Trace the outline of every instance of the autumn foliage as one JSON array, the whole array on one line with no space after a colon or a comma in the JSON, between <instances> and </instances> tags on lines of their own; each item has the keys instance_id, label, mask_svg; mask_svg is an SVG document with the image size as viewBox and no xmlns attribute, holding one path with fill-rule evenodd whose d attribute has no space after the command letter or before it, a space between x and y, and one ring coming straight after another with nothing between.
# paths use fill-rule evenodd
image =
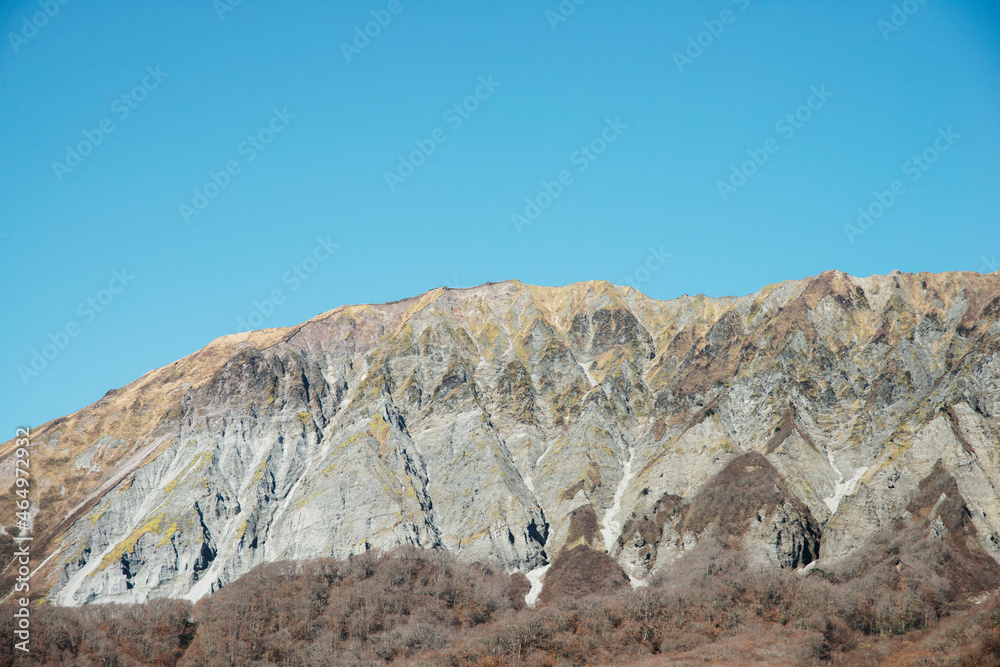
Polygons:
<instances>
[{"instance_id":1,"label":"autumn foliage","mask_svg":"<svg viewBox=\"0 0 1000 667\"><path fill-rule=\"evenodd\" d=\"M905 562L907 550L886 537L836 571L793 572L749 566L741 549L708 539L643 588L624 586L581 597L548 594L549 601L529 609L522 601L528 585L522 574L507 575L496 565L460 562L450 554L407 547L380 557L369 553L346 560L323 559L263 565L196 604L158 599L143 605L97 605L74 609L40 605L32 615L32 659L14 661L10 624L2 623L1 664L134 666L141 665L391 665L560 666L578 665L745 664L911 665L916 664L1000 665L1000 608L994 598L976 606L965 601L966 580L957 582Z\"/></svg>"}]
</instances>

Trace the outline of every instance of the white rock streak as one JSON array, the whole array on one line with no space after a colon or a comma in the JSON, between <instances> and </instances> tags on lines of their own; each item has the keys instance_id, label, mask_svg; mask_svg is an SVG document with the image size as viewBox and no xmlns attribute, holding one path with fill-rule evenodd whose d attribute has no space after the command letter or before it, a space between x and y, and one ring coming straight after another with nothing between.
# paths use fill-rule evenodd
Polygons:
<instances>
[{"instance_id":1,"label":"white rock streak","mask_svg":"<svg viewBox=\"0 0 1000 667\"><path fill-rule=\"evenodd\" d=\"M615 493L612 505L604 515L601 532L606 551L610 554L623 525L620 515L622 511L622 498L628 486L634 478L638 471L633 472L632 465L634 458L634 450L629 449L629 458L623 468L623 474Z\"/></svg>"},{"instance_id":2,"label":"white rock streak","mask_svg":"<svg viewBox=\"0 0 1000 667\"><path fill-rule=\"evenodd\" d=\"M842 500L847 496L853 493L857 484L868 468L865 466L859 467L854 473L850 479L845 480L842 472L837 466L834 460L832 451L828 449L827 456L832 469L838 474L838 480L836 481L833 495L823 500L830 510L831 514L836 513Z\"/></svg>"},{"instance_id":3,"label":"white rock streak","mask_svg":"<svg viewBox=\"0 0 1000 667\"><path fill-rule=\"evenodd\" d=\"M638 588L648 586L649 582L649 579L639 579L630 574L628 574L631 586L634 588Z\"/></svg>"},{"instance_id":4,"label":"white rock streak","mask_svg":"<svg viewBox=\"0 0 1000 667\"><path fill-rule=\"evenodd\" d=\"M535 605L543 587L542 580L545 574L551 565L546 565L535 568L526 574L531 586L529 591L525 596L525 602L529 605Z\"/></svg>"},{"instance_id":5,"label":"white rock streak","mask_svg":"<svg viewBox=\"0 0 1000 667\"><path fill-rule=\"evenodd\" d=\"M585 364L578 362L579 367L580 366L592 387L597 387L598 383L595 378L591 374L589 369L593 362Z\"/></svg>"},{"instance_id":6,"label":"white rock streak","mask_svg":"<svg viewBox=\"0 0 1000 667\"><path fill-rule=\"evenodd\" d=\"M221 570L220 562L222 559L216 558L209 568L195 584L191 588L184 598L192 602L196 602L201 598L211 592L214 584L218 581Z\"/></svg>"}]
</instances>

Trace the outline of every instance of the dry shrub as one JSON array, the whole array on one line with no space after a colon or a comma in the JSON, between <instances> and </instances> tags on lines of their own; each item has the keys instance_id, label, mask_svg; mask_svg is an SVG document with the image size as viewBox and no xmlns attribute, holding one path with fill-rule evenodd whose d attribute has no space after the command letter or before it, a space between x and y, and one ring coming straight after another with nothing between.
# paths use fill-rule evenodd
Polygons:
<instances>
[{"instance_id":1,"label":"dry shrub","mask_svg":"<svg viewBox=\"0 0 1000 667\"><path fill-rule=\"evenodd\" d=\"M99 605L76 610L42 605L31 616L34 664L123 666L156 665L406 665L563 667L573 665L726 663L869 665L947 664L1000 665L1000 609L995 600L969 608L950 581L897 543L898 536L876 536L869 547L835 570L805 574L750 565L741 550L721 539L708 539L653 578L649 586L583 597L561 596L531 609L523 606L524 576L509 576L496 564L464 563L447 553L404 548L378 558L370 553L343 561L328 559L263 565L194 606L182 601L160 600L143 605ZM0 624L1 664L11 664L13 637L8 623ZM9 604L0 613L11 618Z\"/></svg>"}]
</instances>

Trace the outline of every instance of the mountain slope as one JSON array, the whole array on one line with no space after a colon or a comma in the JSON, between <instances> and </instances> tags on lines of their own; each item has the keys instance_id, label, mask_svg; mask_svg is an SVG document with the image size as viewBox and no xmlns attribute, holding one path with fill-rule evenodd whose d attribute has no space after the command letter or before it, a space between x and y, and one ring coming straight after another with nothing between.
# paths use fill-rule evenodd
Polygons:
<instances>
[{"instance_id":1,"label":"mountain slope","mask_svg":"<svg viewBox=\"0 0 1000 667\"><path fill-rule=\"evenodd\" d=\"M636 584L717 529L775 566L796 567L840 560L861 548L868 535L897 521L936 465L949 475L968 509L968 535L992 558L1000 556L1000 400L998 351L1000 274L894 274L861 279L830 272L737 298L686 297L660 302L630 289L597 282L545 289L511 281L464 290L439 289L396 303L338 308L295 327L227 337L108 396L91 407L33 430L35 558L46 560L35 575L58 604L140 600L162 596L200 597L264 562L320 556L338 557L405 544L448 549L469 560L494 557L507 569L530 573L536 598L544 567L567 547L607 551ZM726 514L726 489L731 483L754 491L751 506ZM598 524L579 545L569 540L582 507ZM13 479L12 441L0 449L0 473L8 485ZM11 530L14 511L0 519Z\"/></svg>"}]
</instances>

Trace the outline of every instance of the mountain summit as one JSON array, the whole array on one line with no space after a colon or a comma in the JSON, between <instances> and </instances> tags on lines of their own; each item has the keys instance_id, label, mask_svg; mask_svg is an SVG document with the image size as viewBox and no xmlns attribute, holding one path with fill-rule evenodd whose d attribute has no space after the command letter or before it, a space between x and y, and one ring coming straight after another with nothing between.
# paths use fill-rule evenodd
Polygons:
<instances>
[{"instance_id":1,"label":"mountain summit","mask_svg":"<svg viewBox=\"0 0 1000 667\"><path fill-rule=\"evenodd\" d=\"M902 274L861 278L830 271L816 277L776 284L746 297L653 299L633 289L595 281L551 289L509 281L460 290L441 288L394 303L341 307L293 327L225 336L200 351L146 375L78 412L32 429L34 588L43 585L50 603L138 602L164 596L199 599L264 562L384 551L403 544L447 550L466 560L492 559L529 577L531 602L546 588L571 590L583 567L598 571L601 586L640 586L660 568L709 539L739 544L760 565L797 570L840 561L864 550L871 535L886 528L906 533L912 551L939 542L970 593L1000 584L1000 382L1000 274ZM0 449L5 486L14 481L13 440ZM0 521L13 533L14 503L6 503Z\"/></svg>"}]
</instances>

